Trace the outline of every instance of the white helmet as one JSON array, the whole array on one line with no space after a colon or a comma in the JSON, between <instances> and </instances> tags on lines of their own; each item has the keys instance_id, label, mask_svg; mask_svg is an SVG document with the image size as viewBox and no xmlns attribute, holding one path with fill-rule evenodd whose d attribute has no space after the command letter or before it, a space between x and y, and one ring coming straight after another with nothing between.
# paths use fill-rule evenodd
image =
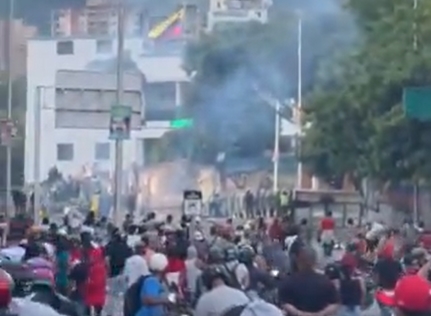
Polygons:
<instances>
[{"instance_id":1,"label":"white helmet","mask_svg":"<svg viewBox=\"0 0 431 316\"><path fill-rule=\"evenodd\" d=\"M155 253L150 257L149 264L149 269L156 272L161 272L165 270L168 265L168 260L166 256L164 254L160 253Z\"/></svg>"}]
</instances>

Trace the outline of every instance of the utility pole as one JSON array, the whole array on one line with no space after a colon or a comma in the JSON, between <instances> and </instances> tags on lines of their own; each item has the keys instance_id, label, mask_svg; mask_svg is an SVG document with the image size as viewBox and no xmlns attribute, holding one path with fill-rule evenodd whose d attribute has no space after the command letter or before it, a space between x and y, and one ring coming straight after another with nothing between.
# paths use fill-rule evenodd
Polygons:
<instances>
[{"instance_id":1,"label":"utility pole","mask_svg":"<svg viewBox=\"0 0 431 316\"><path fill-rule=\"evenodd\" d=\"M122 0L118 0L118 9L117 16L118 14L117 37L117 62L116 73L117 79L116 102L117 105L122 105L123 101L124 87L124 69L123 65L124 53L124 23L125 25L124 16L124 6ZM121 220L120 218L122 207L122 189L123 167L123 139L115 139L115 163L114 208L113 219L114 223L119 224Z\"/></svg>"},{"instance_id":2,"label":"utility pole","mask_svg":"<svg viewBox=\"0 0 431 316\"><path fill-rule=\"evenodd\" d=\"M302 115L302 56L302 18L301 13L298 13L298 21L297 38L298 42L297 51L297 61L298 65L297 84L297 99L298 117L299 121L297 122L299 129L299 144L301 144L303 132ZM297 186L299 189L302 188L303 178L303 165L301 161L298 162L297 179Z\"/></svg>"},{"instance_id":3,"label":"utility pole","mask_svg":"<svg viewBox=\"0 0 431 316\"><path fill-rule=\"evenodd\" d=\"M278 188L279 162L279 157L280 151L279 147L280 143L280 115L281 105L279 101L277 100L275 104L275 138L274 142L273 161L273 190L275 194L278 192Z\"/></svg>"},{"instance_id":4,"label":"utility pole","mask_svg":"<svg viewBox=\"0 0 431 316\"><path fill-rule=\"evenodd\" d=\"M8 58L7 57L8 69L7 88L8 92L7 107L7 117L8 121L12 121L12 95L13 77L12 79L13 61L12 59L13 55L13 28L14 6L14 0L9 0L8 32L8 48L7 52ZM11 177L12 169L12 155L11 140L7 145L7 156L6 179L6 219L8 222L13 207L11 197L11 189L12 175Z\"/></svg>"},{"instance_id":5,"label":"utility pole","mask_svg":"<svg viewBox=\"0 0 431 316\"><path fill-rule=\"evenodd\" d=\"M34 221L36 225L39 225L41 221L39 212L41 208L40 199L41 201L40 172L41 144L41 123L42 99L42 91L43 87L37 86L35 94L35 102L34 125L34 144L35 148L34 157L34 181L33 196L34 202L33 211Z\"/></svg>"}]
</instances>

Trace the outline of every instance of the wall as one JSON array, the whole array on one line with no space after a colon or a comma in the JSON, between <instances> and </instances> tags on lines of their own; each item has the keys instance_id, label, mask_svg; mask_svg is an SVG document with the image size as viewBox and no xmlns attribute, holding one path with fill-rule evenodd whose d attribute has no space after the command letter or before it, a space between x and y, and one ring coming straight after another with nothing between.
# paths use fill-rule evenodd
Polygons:
<instances>
[{"instance_id":1,"label":"wall","mask_svg":"<svg viewBox=\"0 0 431 316\"><path fill-rule=\"evenodd\" d=\"M114 57L116 44L113 43L111 51L97 52L97 39L85 38L74 39L74 52L70 55L57 55L56 39L33 39L28 42L27 68L27 101L26 124L25 165L25 181L30 182L34 181L35 126L35 106L41 102L42 109L41 113L42 117L40 126L41 130L41 140L40 144L42 154L40 170L41 177L45 175L49 169L56 163L56 143L73 142L79 146L75 151L79 156L72 162L61 162L58 168L66 174L72 173L84 163L94 163L94 142L107 142L108 127L104 130L97 130L55 129L54 125L55 121L55 95L54 91L56 72L61 69L72 70L84 70L89 63L95 60L109 60ZM127 39L124 48L130 50L130 55L137 67L144 75L148 82L179 81L187 81L186 73L181 69L181 56L148 56L143 52L141 39ZM125 167L129 162L141 160L143 151L141 144L143 138L161 137L167 129L167 121L163 127L150 127L133 132L132 138L125 147ZM37 99L37 87L42 87L44 95ZM113 156L110 161L101 163L107 167L112 166Z\"/></svg>"}]
</instances>

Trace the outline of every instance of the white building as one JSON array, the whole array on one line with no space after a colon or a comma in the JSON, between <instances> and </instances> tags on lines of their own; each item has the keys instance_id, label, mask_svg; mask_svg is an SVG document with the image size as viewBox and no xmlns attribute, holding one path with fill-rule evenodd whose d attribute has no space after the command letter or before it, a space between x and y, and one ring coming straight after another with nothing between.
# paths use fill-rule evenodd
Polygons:
<instances>
[{"instance_id":1,"label":"white building","mask_svg":"<svg viewBox=\"0 0 431 316\"><path fill-rule=\"evenodd\" d=\"M268 8L272 5L272 0L210 0L210 7L207 16L207 25L208 31L218 27L224 27L233 23L255 21L265 23L268 21Z\"/></svg>"},{"instance_id":2,"label":"white building","mask_svg":"<svg viewBox=\"0 0 431 316\"><path fill-rule=\"evenodd\" d=\"M109 121L103 126L88 128L81 123L89 119L83 114L81 122L77 127L59 127L55 117L58 100L56 85L56 77L59 70L84 70L107 67L115 57L116 43L110 39L79 38L58 40L52 39L33 39L28 42L27 69L27 99L25 161L25 181L33 182L38 172L43 180L51 167L55 166L66 175L81 171L83 165L97 165L101 169L112 172L114 164L114 143L108 139ZM144 164L147 147L169 130L169 121L174 119L181 103L183 86L188 80L181 66L182 62L180 55L153 55L143 50L142 39L126 39L125 48L138 69L144 75L146 82L144 90L145 100L145 118L140 129L132 130L131 137L124 145L124 168L128 167L133 163ZM36 139L35 130L38 113L35 108L40 104L40 140L39 144L41 153L38 169L35 168Z\"/></svg>"}]
</instances>

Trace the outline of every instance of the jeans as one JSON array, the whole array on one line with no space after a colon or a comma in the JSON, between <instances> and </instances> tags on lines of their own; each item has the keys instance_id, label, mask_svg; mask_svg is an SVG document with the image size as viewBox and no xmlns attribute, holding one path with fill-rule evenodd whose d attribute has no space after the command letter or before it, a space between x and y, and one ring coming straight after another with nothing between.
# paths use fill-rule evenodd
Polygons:
<instances>
[{"instance_id":1,"label":"jeans","mask_svg":"<svg viewBox=\"0 0 431 316\"><path fill-rule=\"evenodd\" d=\"M122 311L123 297L126 290L126 284L125 279L123 275L119 275L108 279L108 285L107 292L108 296L106 305L105 306L105 314L109 316L116 315L118 314L118 311Z\"/></svg>"},{"instance_id":2,"label":"jeans","mask_svg":"<svg viewBox=\"0 0 431 316\"><path fill-rule=\"evenodd\" d=\"M361 314L360 307L358 306L350 307L341 305L338 311L338 316L360 316Z\"/></svg>"}]
</instances>

